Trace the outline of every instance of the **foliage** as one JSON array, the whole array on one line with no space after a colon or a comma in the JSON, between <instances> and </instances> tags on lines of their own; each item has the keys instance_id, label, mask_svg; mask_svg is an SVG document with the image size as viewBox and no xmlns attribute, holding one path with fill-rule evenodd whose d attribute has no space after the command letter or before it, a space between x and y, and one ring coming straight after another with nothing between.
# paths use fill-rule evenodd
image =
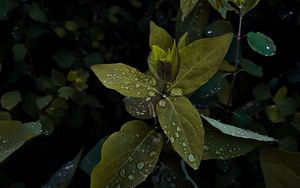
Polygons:
<instances>
[{"instance_id":1,"label":"foliage","mask_svg":"<svg viewBox=\"0 0 300 188\"><path fill-rule=\"evenodd\" d=\"M268 187L297 187L299 183L299 150L298 146L300 129L299 92L296 88L299 81L299 65L295 62L299 55L292 56L293 48L274 33L281 28L277 24L297 25L296 13L299 2L294 0L288 2L249 0L200 0L156 1L132 0L123 2L82 0L58 2L2 0L0 4L0 25L2 29L0 37L1 106L0 113L0 187L220 187L260 186L264 184ZM276 25L276 30L266 27L266 23ZM286 38L293 36L292 43L297 36L296 28L295 35L289 34ZM29 173L21 169L34 169ZM274 16L266 16L266 10Z\"/></svg>"}]
</instances>

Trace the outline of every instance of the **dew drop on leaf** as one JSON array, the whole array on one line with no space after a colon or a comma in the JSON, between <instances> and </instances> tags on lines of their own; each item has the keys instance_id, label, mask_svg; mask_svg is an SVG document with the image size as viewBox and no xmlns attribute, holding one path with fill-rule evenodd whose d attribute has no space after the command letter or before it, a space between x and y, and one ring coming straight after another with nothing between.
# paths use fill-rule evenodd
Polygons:
<instances>
[{"instance_id":1,"label":"dew drop on leaf","mask_svg":"<svg viewBox=\"0 0 300 188\"><path fill-rule=\"evenodd\" d=\"M159 106L161 107L165 107L166 105L166 101L163 99L159 101Z\"/></svg>"},{"instance_id":2,"label":"dew drop on leaf","mask_svg":"<svg viewBox=\"0 0 300 188\"><path fill-rule=\"evenodd\" d=\"M145 165L144 162L140 162L137 164L137 168L140 170L143 169Z\"/></svg>"},{"instance_id":3,"label":"dew drop on leaf","mask_svg":"<svg viewBox=\"0 0 300 188\"><path fill-rule=\"evenodd\" d=\"M193 154L189 154L188 156L188 160L192 162L195 161L195 156Z\"/></svg>"}]
</instances>

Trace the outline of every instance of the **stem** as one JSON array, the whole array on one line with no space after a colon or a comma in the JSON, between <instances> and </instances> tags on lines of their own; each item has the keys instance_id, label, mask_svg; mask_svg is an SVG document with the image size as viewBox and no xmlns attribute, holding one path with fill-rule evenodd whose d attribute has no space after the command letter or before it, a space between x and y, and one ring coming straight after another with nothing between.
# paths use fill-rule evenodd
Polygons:
<instances>
[{"instance_id":1,"label":"stem","mask_svg":"<svg viewBox=\"0 0 300 188\"><path fill-rule=\"evenodd\" d=\"M242 30L242 20L244 15L240 11L239 18L239 23L237 37L237 41L235 62L235 72L233 73L233 77L230 86L229 94L228 98L227 105L228 108L232 106L232 99L233 89L236 78L236 77L238 73L237 68L238 70L238 63L240 59L239 55L240 51L241 34Z\"/></svg>"}]
</instances>

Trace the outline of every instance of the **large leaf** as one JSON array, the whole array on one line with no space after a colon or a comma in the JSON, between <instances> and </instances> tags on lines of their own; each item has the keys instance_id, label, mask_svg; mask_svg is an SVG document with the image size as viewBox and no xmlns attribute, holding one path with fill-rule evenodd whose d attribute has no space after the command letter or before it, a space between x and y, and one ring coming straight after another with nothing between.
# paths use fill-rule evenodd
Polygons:
<instances>
[{"instance_id":1,"label":"large leaf","mask_svg":"<svg viewBox=\"0 0 300 188\"><path fill-rule=\"evenodd\" d=\"M218 159L225 160L237 157L243 155L264 144L266 143L250 139L246 139L232 136L222 133L220 130L207 126L205 126L205 142L203 154L203 159L205 160L214 159Z\"/></svg>"},{"instance_id":2,"label":"large leaf","mask_svg":"<svg viewBox=\"0 0 300 188\"><path fill-rule=\"evenodd\" d=\"M140 72L134 68L124 64L119 63L117 64L100 64L91 66L91 68L102 83L104 85L108 88L113 89L126 96L141 98L146 97L150 97L154 96L156 91L155 86L156 86L156 82L155 78L149 75L144 74Z\"/></svg>"},{"instance_id":3,"label":"large leaf","mask_svg":"<svg viewBox=\"0 0 300 188\"><path fill-rule=\"evenodd\" d=\"M123 126L119 132L115 133L108 138L103 145L101 152L101 162L93 169L91 177L91 188L114 187L134 187L144 181L154 168L157 162L163 144L161 135L152 130L142 121L135 120L127 123Z\"/></svg>"},{"instance_id":4,"label":"large leaf","mask_svg":"<svg viewBox=\"0 0 300 188\"><path fill-rule=\"evenodd\" d=\"M268 142L273 142L277 140L273 138L265 135L262 135L252 131L243 129L242 128L234 127L234 126L222 123L214 119L201 115L204 119L214 127L218 129L225 134L236 137L240 138L251 139L259 141Z\"/></svg>"},{"instance_id":5,"label":"large leaf","mask_svg":"<svg viewBox=\"0 0 300 188\"><path fill-rule=\"evenodd\" d=\"M232 33L229 33L218 37L201 39L194 42L189 45L181 50L179 54L181 62L179 71L176 79L172 87L177 87L183 89L184 94L188 94L191 93L204 84L216 73L223 59L226 54L232 39Z\"/></svg>"},{"instance_id":6,"label":"large leaf","mask_svg":"<svg viewBox=\"0 0 300 188\"><path fill-rule=\"evenodd\" d=\"M289 152L282 150L274 148L265 148L260 150L260 162L264 177L266 188L293 188L300 187L300 153L293 152Z\"/></svg>"},{"instance_id":7,"label":"large leaf","mask_svg":"<svg viewBox=\"0 0 300 188\"><path fill-rule=\"evenodd\" d=\"M6 120L2 120L0 123L0 163L5 159L11 154L18 149L27 141L32 138L41 134L41 125L38 123L34 123L22 124L22 123L18 121Z\"/></svg>"},{"instance_id":8,"label":"large leaf","mask_svg":"<svg viewBox=\"0 0 300 188\"><path fill-rule=\"evenodd\" d=\"M180 0L180 7L182 11L183 15L182 16L183 21L185 17L192 11L196 4L197 4L198 0Z\"/></svg>"},{"instance_id":9,"label":"large leaf","mask_svg":"<svg viewBox=\"0 0 300 188\"><path fill-rule=\"evenodd\" d=\"M160 97L158 96L152 96L154 97L140 98L126 97L122 100L125 104L126 109L128 113L136 118L141 119L150 119L155 117L155 107L156 103L158 103Z\"/></svg>"},{"instance_id":10,"label":"large leaf","mask_svg":"<svg viewBox=\"0 0 300 188\"><path fill-rule=\"evenodd\" d=\"M276 46L271 38L259 32L253 33L255 32L249 32L247 35L247 40L249 45L253 50L262 55L267 56L272 56L276 54Z\"/></svg>"},{"instance_id":11,"label":"large leaf","mask_svg":"<svg viewBox=\"0 0 300 188\"><path fill-rule=\"evenodd\" d=\"M171 36L170 36L166 30L161 27L160 27L157 25L152 21L150 21L150 32L149 43L151 50L153 45L154 45L158 46L164 50L167 51L167 50L172 48L173 41Z\"/></svg>"},{"instance_id":12,"label":"large leaf","mask_svg":"<svg viewBox=\"0 0 300 188\"><path fill-rule=\"evenodd\" d=\"M81 150L76 156L74 159L68 162L61 167L51 178L46 184L41 187L42 188L67 188L71 182L74 175L76 171L79 164L80 158L81 160L82 152L84 150Z\"/></svg>"},{"instance_id":13,"label":"large leaf","mask_svg":"<svg viewBox=\"0 0 300 188\"><path fill-rule=\"evenodd\" d=\"M159 121L165 133L170 140L172 145L175 150L182 158L185 161L194 169L198 169L201 161L204 141L204 131L200 117L198 111L196 110L188 99L182 96L183 97L169 97L160 101L157 106L157 112Z\"/></svg>"}]
</instances>

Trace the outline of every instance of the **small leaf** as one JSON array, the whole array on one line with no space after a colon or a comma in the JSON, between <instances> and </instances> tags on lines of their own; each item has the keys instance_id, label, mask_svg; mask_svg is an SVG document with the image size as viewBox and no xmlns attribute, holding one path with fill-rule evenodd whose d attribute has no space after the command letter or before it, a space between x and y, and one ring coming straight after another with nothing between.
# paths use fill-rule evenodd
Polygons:
<instances>
[{"instance_id":1,"label":"small leaf","mask_svg":"<svg viewBox=\"0 0 300 188\"><path fill-rule=\"evenodd\" d=\"M73 96L76 92L76 90L74 88L66 86L62 87L58 90L59 95L58 93L58 96L65 99L66 100L68 100L73 97Z\"/></svg>"},{"instance_id":2,"label":"small leaf","mask_svg":"<svg viewBox=\"0 0 300 188\"><path fill-rule=\"evenodd\" d=\"M124 64L119 63L117 64L100 64L91 66L91 68L98 78L102 83L102 84L108 88L113 89L125 96L135 97L139 98L150 97L154 96L156 91L155 87L157 83L156 79L150 75L144 74L140 72L134 68Z\"/></svg>"},{"instance_id":3,"label":"small leaf","mask_svg":"<svg viewBox=\"0 0 300 188\"><path fill-rule=\"evenodd\" d=\"M276 101L276 105L280 111L281 111L283 116L286 116L291 115L295 113L298 107L298 104L296 99L289 97L284 97Z\"/></svg>"},{"instance_id":4,"label":"small leaf","mask_svg":"<svg viewBox=\"0 0 300 188\"><path fill-rule=\"evenodd\" d=\"M178 50L180 50L189 44L189 37L187 32L183 34L180 38L178 44Z\"/></svg>"},{"instance_id":5,"label":"small leaf","mask_svg":"<svg viewBox=\"0 0 300 188\"><path fill-rule=\"evenodd\" d=\"M18 3L18 1L16 0L1 0L0 3L0 19L7 16L8 13L12 10L17 7Z\"/></svg>"},{"instance_id":6,"label":"small leaf","mask_svg":"<svg viewBox=\"0 0 300 188\"><path fill-rule=\"evenodd\" d=\"M241 66L243 70L251 75L259 77L262 77L263 76L262 67L261 67L257 65L251 61L247 59L242 59L241 64Z\"/></svg>"},{"instance_id":7,"label":"small leaf","mask_svg":"<svg viewBox=\"0 0 300 188\"><path fill-rule=\"evenodd\" d=\"M155 45L166 51L167 51L172 48L173 42L172 38L165 29L162 28L157 25L152 21L150 21L150 32L149 45L152 50L152 46Z\"/></svg>"},{"instance_id":8,"label":"small leaf","mask_svg":"<svg viewBox=\"0 0 300 188\"><path fill-rule=\"evenodd\" d=\"M300 153L293 152L289 152L282 150L274 148L264 148L260 150L260 163L261 167L264 177L266 188L285 188L300 187Z\"/></svg>"},{"instance_id":9,"label":"small leaf","mask_svg":"<svg viewBox=\"0 0 300 188\"><path fill-rule=\"evenodd\" d=\"M264 144L263 142L258 141L251 139L244 139L237 137L231 136L223 133L216 129L211 127L205 126L205 139L203 155L203 159L205 160L214 159L218 159L225 160L237 157L243 155Z\"/></svg>"},{"instance_id":10,"label":"small leaf","mask_svg":"<svg viewBox=\"0 0 300 188\"><path fill-rule=\"evenodd\" d=\"M17 104L18 106L18 103L22 101L22 99L21 95L19 91L11 91L6 93L1 96L1 103L2 107L8 110L12 110Z\"/></svg>"},{"instance_id":11,"label":"small leaf","mask_svg":"<svg viewBox=\"0 0 300 188\"><path fill-rule=\"evenodd\" d=\"M91 175L93 168L100 162L101 158L101 150L103 145L107 138L108 137L103 137L105 138L100 139L96 145L84 156L80 163L80 167L86 174Z\"/></svg>"},{"instance_id":12,"label":"small leaf","mask_svg":"<svg viewBox=\"0 0 300 188\"><path fill-rule=\"evenodd\" d=\"M51 178L46 184L41 187L42 188L67 188L71 182L74 175L79 164L82 154L83 148L76 156L74 159L68 162L61 167Z\"/></svg>"},{"instance_id":13,"label":"small leaf","mask_svg":"<svg viewBox=\"0 0 300 188\"><path fill-rule=\"evenodd\" d=\"M270 106L266 106L265 111L266 114L270 121L274 123L279 123L284 121L284 117L282 113L279 108L275 105L268 105Z\"/></svg>"},{"instance_id":14,"label":"small leaf","mask_svg":"<svg viewBox=\"0 0 300 188\"><path fill-rule=\"evenodd\" d=\"M273 100L275 103L279 100L283 98L287 95L288 91L287 87L283 86L284 87L279 88L274 97L273 96Z\"/></svg>"},{"instance_id":15,"label":"small leaf","mask_svg":"<svg viewBox=\"0 0 300 188\"><path fill-rule=\"evenodd\" d=\"M273 138L268 136L259 134L255 132L232 126L232 125L222 123L214 119L201 115L208 123L219 130L225 134L235 137L249 139L265 142L273 142L278 141Z\"/></svg>"},{"instance_id":16,"label":"small leaf","mask_svg":"<svg viewBox=\"0 0 300 188\"><path fill-rule=\"evenodd\" d=\"M65 29L69 31L74 32L78 29L78 26L76 22L68 20L67 22L66 20L64 27L65 25Z\"/></svg>"},{"instance_id":17,"label":"small leaf","mask_svg":"<svg viewBox=\"0 0 300 188\"><path fill-rule=\"evenodd\" d=\"M7 120L3 120L1 121L0 122L0 149L1 147L0 154L0 163L15 151L21 147L24 143L32 138L37 136L41 134L41 126L39 123L35 123L23 124L22 123L18 121Z\"/></svg>"},{"instance_id":18,"label":"small leaf","mask_svg":"<svg viewBox=\"0 0 300 188\"><path fill-rule=\"evenodd\" d=\"M160 97L158 96L152 96L154 97L141 98L125 97L123 101L125 105L126 109L128 113L136 118L141 119L151 119L155 117L155 106L158 102Z\"/></svg>"},{"instance_id":19,"label":"small leaf","mask_svg":"<svg viewBox=\"0 0 300 188\"><path fill-rule=\"evenodd\" d=\"M76 59L76 58L72 53L68 52L59 52L55 54L52 57L52 58L60 67L60 68L64 69L68 68L72 66Z\"/></svg>"},{"instance_id":20,"label":"small leaf","mask_svg":"<svg viewBox=\"0 0 300 188\"><path fill-rule=\"evenodd\" d=\"M248 13L250 11L257 5L260 0L244 0L244 2L241 12L244 14Z\"/></svg>"},{"instance_id":21,"label":"small leaf","mask_svg":"<svg viewBox=\"0 0 300 188\"><path fill-rule=\"evenodd\" d=\"M37 101L35 101L37 106L40 110L47 106L52 100L53 99L52 95L48 95L46 96L40 97L35 100Z\"/></svg>"},{"instance_id":22,"label":"small leaf","mask_svg":"<svg viewBox=\"0 0 300 188\"><path fill-rule=\"evenodd\" d=\"M172 86L173 87L183 88L182 89L185 95L191 93L207 82L217 71L223 59L226 54L232 39L232 32L218 37L201 39L194 42L189 45L183 49L179 52L179 56L181 61L180 68L176 79Z\"/></svg>"},{"instance_id":23,"label":"small leaf","mask_svg":"<svg viewBox=\"0 0 300 188\"><path fill-rule=\"evenodd\" d=\"M225 19L227 14L227 11L234 10L236 10L229 4L228 0L208 0L208 1L214 9L218 11L221 16Z\"/></svg>"},{"instance_id":24,"label":"small leaf","mask_svg":"<svg viewBox=\"0 0 300 188\"><path fill-rule=\"evenodd\" d=\"M30 5L26 4L25 7L25 9L26 11L33 20L38 21L42 23L46 23L48 21L47 18L45 14L40 7L39 4L35 3L33 3Z\"/></svg>"},{"instance_id":25,"label":"small leaf","mask_svg":"<svg viewBox=\"0 0 300 188\"><path fill-rule=\"evenodd\" d=\"M270 97L271 97L271 91L268 85L261 83L257 85L256 85L252 92L254 97L256 98L254 99L261 101L266 99Z\"/></svg>"},{"instance_id":26,"label":"small leaf","mask_svg":"<svg viewBox=\"0 0 300 188\"><path fill-rule=\"evenodd\" d=\"M66 79L63 73L55 70L52 70L51 73L51 80L55 86L64 86L66 81Z\"/></svg>"},{"instance_id":27,"label":"small leaf","mask_svg":"<svg viewBox=\"0 0 300 188\"><path fill-rule=\"evenodd\" d=\"M233 32L233 29L231 23L228 21L222 20L218 20L216 21L215 21L211 24L206 27L205 30L205 35L208 37L214 37L224 35L224 34Z\"/></svg>"},{"instance_id":28,"label":"small leaf","mask_svg":"<svg viewBox=\"0 0 300 188\"><path fill-rule=\"evenodd\" d=\"M103 59L102 55L99 53L98 53L94 52L96 53L91 53L87 55L84 59L85 63L85 65L89 67L93 65L103 63L104 60Z\"/></svg>"},{"instance_id":29,"label":"small leaf","mask_svg":"<svg viewBox=\"0 0 300 188\"><path fill-rule=\"evenodd\" d=\"M115 133L108 138L103 145L101 152L101 162L93 169L91 177L91 188L118 187L135 187L145 180L155 167L163 144L161 135L152 130L142 121L135 120L124 124L119 132Z\"/></svg>"},{"instance_id":30,"label":"small leaf","mask_svg":"<svg viewBox=\"0 0 300 188\"><path fill-rule=\"evenodd\" d=\"M25 58L27 53L27 49L25 45L23 44L15 44L12 49L13 53L13 57L14 61L19 62L23 61Z\"/></svg>"},{"instance_id":31,"label":"small leaf","mask_svg":"<svg viewBox=\"0 0 300 188\"><path fill-rule=\"evenodd\" d=\"M272 39L265 35L259 32L253 33L255 32L249 32L247 35L247 40L249 45L253 50L262 55L267 56L272 56L276 54L276 47Z\"/></svg>"},{"instance_id":32,"label":"small leaf","mask_svg":"<svg viewBox=\"0 0 300 188\"><path fill-rule=\"evenodd\" d=\"M159 102L156 108L159 121L161 126L168 137L174 149L182 158L186 162L194 169L198 169L201 161L203 148L204 136L204 132L201 119L200 119L198 111L196 110L187 98L183 97L168 97L170 98L163 99Z\"/></svg>"},{"instance_id":33,"label":"small leaf","mask_svg":"<svg viewBox=\"0 0 300 188\"><path fill-rule=\"evenodd\" d=\"M182 11L183 15L182 14L182 19L183 21L185 17L192 11L196 4L197 4L198 0L180 0L180 7Z\"/></svg>"}]
</instances>

